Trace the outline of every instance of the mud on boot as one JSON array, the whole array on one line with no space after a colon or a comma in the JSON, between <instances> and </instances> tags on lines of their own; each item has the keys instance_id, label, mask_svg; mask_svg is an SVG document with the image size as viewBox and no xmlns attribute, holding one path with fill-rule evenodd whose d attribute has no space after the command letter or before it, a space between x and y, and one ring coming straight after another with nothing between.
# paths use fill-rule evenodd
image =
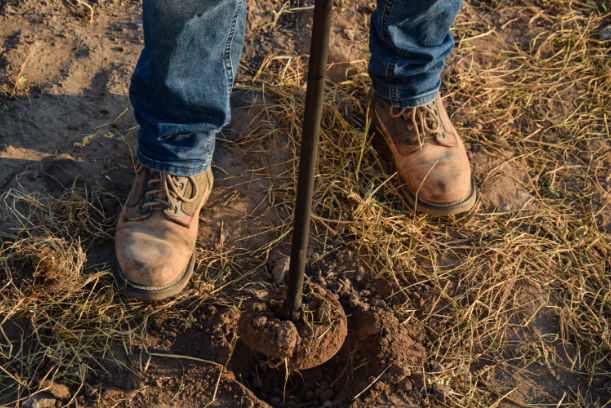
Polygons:
<instances>
[{"instance_id":1,"label":"mud on boot","mask_svg":"<svg viewBox=\"0 0 611 408\"><path fill-rule=\"evenodd\" d=\"M466 212L472 208L476 200L476 193L467 154L463 143L446 112L440 96L428 104L413 108L395 108L383 102L371 88L369 92L370 101L369 116L371 123L371 131L375 132L374 147L382 157L393 163L404 184L402 189L410 205L421 212L436 216L445 216Z\"/></svg>"},{"instance_id":2,"label":"mud on boot","mask_svg":"<svg viewBox=\"0 0 611 408\"><path fill-rule=\"evenodd\" d=\"M161 300L177 295L187 284L193 272L195 257L194 253L199 223L199 212L209 196L214 182L211 169L192 177L181 177L153 171L139 164L135 180L125 206L120 214L115 237L115 256L113 260L113 274L121 291L128 296L146 300Z\"/></svg>"}]
</instances>

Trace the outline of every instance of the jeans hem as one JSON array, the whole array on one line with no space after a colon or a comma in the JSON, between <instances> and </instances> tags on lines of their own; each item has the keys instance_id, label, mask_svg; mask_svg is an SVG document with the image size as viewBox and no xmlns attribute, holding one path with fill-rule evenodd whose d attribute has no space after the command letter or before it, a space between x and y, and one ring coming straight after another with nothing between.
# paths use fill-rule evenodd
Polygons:
<instances>
[{"instance_id":1,"label":"jeans hem","mask_svg":"<svg viewBox=\"0 0 611 408\"><path fill-rule=\"evenodd\" d=\"M173 164L163 163L144 157L138 152L137 156L139 163L148 169L159 172L182 177L194 176L202 173L208 170L211 165L211 162L196 166L185 166Z\"/></svg>"},{"instance_id":2,"label":"jeans hem","mask_svg":"<svg viewBox=\"0 0 611 408\"><path fill-rule=\"evenodd\" d=\"M428 93L420 95L416 97L408 99L402 99L400 100L392 98L388 98L381 95L376 91L377 96L386 104L399 109L419 107L427 104L434 101L439 93L439 89L437 89ZM375 86L374 89L375 92Z\"/></svg>"}]
</instances>

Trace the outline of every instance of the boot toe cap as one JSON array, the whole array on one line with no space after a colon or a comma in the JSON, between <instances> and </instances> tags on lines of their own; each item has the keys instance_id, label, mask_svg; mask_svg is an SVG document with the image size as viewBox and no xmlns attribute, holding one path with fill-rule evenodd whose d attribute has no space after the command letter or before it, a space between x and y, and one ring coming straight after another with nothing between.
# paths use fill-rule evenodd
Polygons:
<instances>
[{"instance_id":1,"label":"boot toe cap","mask_svg":"<svg viewBox=\"0 0 611 408\"><path fill-rule=\"evenodd\" d=\"M116 248L117 258L122 273L127 281L138 286L154 289L167 286L180 277L187 267L190 256L179 256L178 252L182 252L168 241L142 233L132 233L129 237L126 244Z\"/></svg>"},{"instance_id":2,"label":"boot toe cap","mask_svg":"<svg viewBox=\"0 0 611 408\"><path fill-rule=\"evenodd\" d=\"M449 204L461 201L470 195L472 189L471 174L469 168L465 169L458 168L455 166L450 166L439 169L439 172L431 172L419 187L418 195L423 199L438 204Z\"/></svg>"}]
</instances>

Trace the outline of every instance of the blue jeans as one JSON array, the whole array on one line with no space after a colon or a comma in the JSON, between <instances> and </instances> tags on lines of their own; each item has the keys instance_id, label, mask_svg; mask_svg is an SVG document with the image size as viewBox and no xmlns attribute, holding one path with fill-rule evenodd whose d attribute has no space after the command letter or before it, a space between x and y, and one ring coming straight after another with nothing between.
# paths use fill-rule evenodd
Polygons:
<instances>
[{"instance_id":1,"label":"blue jeans","mask_svg":"<svg viewBox=\"0 0 611 408\"><path fill-rule=\"evenodd\" d=\"M145 45L132 77L130 96L136 119L140 125L138 136L138 159L142 165L153 170L180 176L193 176L206 170L211 164L216 135L230 120L229 98L243 47L246 16L246 0L143 0L143 24ZM463 0L378 0L377 10L372 14L370 44L371 56L369 70L374 89L380 98L388 104L400 108L421 106L434 100L441 84L440 74L455 43L449 31Z\"/></svg>"}]
</instances>

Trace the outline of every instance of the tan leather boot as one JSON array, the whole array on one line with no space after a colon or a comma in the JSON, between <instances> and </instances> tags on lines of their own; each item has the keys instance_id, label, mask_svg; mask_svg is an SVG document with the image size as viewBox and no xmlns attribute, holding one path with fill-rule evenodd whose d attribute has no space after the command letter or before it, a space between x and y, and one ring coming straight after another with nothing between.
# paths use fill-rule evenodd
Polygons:
<instances>
[{"instance_id":1,"label":"tan leather boot","mask_svg":"<svg viewBox=\"0 0 611 408\"><path fill-rule=\"evenodd\" d=\"M195 259L194 250L197 237L200 210L210 194L213 183L212 169L192 177L179 177L153 171L139 165L136 178L125 206L119 218L115 238L115 258L113 264L113 274L122 292L129 296L147 300L159 300L174 296L182 291L187 284L193 272Z\"/></svg>"},{"instance_id":2,"label":"tan leather boot","mask_svg":"<svg viewBox=\"0 0 611 408\"><path fill-rule=\"evenodd\" d=\"M444 216L465 212L472 208L476 200L476 195L468 158L462 141L451 123L439 95L433 102L417 108L399 109L391 107L378 98L371 88L369 92L370 101L369 114L371 121L371 129L379 136L374 139L374 147L385 159L393 161L397 171L404 182L403 192L412 207L424 213L437 216Z\"/></svg>"}]
</instances>

